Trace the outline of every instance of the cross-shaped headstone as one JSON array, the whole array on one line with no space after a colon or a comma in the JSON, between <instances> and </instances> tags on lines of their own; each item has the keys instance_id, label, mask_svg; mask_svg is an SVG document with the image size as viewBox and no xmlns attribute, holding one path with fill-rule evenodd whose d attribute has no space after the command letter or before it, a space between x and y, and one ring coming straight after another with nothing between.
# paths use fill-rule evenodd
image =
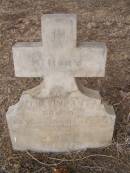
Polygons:
<instances>
[{"instance_id":1,"label":"cross-shaped headstone","mask_svg":"<svg viewBox=\"0 0 130 173\"><path fill-rule=\"evenodd\" d=\"M30 149L38 151L66 151L70 150L83 149L87 147L101 147L110 144L112 137L114 125L115 117L113 110L109 113L105 110L104 105L100 104L100 95L95 91L88 89L86 95L82 94L76 85L74 77L103 77L105 74L106 52L106 47L104 43L90 42L92 43L86 42L76 47L76 16L72 14L47 14L42 17L42 43L17 43L13 48L13 56L16 76L21 77L44 77L44 82L35 88L28 91L24 92L18 104L10 107L7 113L7 119L13 147L20 150Z\"/></svg>"}]
</instances>

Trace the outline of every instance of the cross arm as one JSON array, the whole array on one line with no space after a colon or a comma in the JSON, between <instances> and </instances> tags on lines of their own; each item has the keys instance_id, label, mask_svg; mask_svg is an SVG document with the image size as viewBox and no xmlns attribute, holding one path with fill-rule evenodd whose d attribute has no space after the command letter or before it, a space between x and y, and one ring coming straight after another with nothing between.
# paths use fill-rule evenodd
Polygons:
<instances>
[{"instance_id":1,"label":"cross arm","mask_svg":"<svg viewBox=\"0 0 130 173\"><path fill-rule=\"evenodd\" d=\"M73 69L73 73L75 77L104 77L105 75L105 69L107 53L107 49L105 44L104 43L96 42L84 42L77 47L76 51L76 55L74 59L74 65L72 69Z\"/></svg>"},{"instance_id":2,"label":"cross arm","mask_svg":"<svg viewBox=\"0 0 130 173\"><path fill-rule=\"evenodd\" d=\"M31 43L21 42L23 43L18 43L14 45L12 49L13 53L14 67L15 71L15 75L18 77L40 77L42 76L42 72L40 66L44 65L43 64L42 59L41 46L42 48L41 43L35 42L36 43Z\"/></svg>"}]
</instances>

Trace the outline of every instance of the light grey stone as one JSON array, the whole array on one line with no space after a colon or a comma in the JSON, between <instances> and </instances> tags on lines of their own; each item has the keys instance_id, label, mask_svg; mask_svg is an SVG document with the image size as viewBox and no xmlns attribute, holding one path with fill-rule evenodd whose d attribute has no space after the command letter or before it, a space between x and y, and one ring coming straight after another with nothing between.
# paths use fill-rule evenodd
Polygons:
<instances>
[{"instance_id":1,"label":"light grey stone","mask_svg":"<svg viewBox=\"0 0 130 173\"><path fill-rule=\"evenodd\" d=\"M40 77L48 75L54 72L63 72L67 73L73 77L103 77L105 73L106 53L108 52L104 43L92 42L86 42L82 43L76 48L76 16L68 14L54 14L52 15L44 15L42 18L42 43L16 43L13 47L13 55L15 70L15 75L18 77Z\"/></svg>"},{"instance_id":2,"label":"light grey stone","mask_svg":"<svg viewBox=\"0 0 130 173\"><path fill-rule=\"evenodd\" d=\"M86 89L85 94L81 93L76 84L74 77L100 77L105 75L106 52L106 48L105 44L95 42L82 44L76 47L76 16L69 14L54 14L52 15L44 15L42 18L42 43L18 43L13 48L13 56L16 76L23 77L44 77L44 79L40 85L30 90L24 91L17 105L10 106L6 115L13 148L17 150L31 150L45 152L45 151L54 152L59 152L76 150L89 148L102 147L111 144L115 120L115 114L112 106L105 107L101 102L100 94L96 91L90 89Z\"/></svg>"}]
</instances>

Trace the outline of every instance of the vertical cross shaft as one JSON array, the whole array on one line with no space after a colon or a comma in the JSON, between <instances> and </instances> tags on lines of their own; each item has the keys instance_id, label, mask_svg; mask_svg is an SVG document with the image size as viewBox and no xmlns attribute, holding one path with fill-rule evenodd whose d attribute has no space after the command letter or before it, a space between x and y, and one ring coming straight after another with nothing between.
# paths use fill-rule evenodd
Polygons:
<instances>
[{"instance_id":1,"label":"vertical cross shaft","mask_svg":"<svg viewBox=\"0 0 130 173\"><path fill-rule=\"evenodd\" d=\"M57 49L58 49L58 52L60 48L65 48L67 49L72 48L76 46L76 15L72 14L63 14L57 15L59 14L49 15L49 14L42 17L42 38L44 47L50 50Z\"/></svg>"}]
</instances>

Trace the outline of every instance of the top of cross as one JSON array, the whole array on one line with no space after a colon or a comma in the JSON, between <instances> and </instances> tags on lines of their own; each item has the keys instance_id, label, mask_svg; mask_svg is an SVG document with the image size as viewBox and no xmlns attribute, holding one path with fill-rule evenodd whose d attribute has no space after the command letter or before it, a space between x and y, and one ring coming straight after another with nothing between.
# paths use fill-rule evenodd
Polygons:
<instances>
[{"instance_id":1,"label":"top of cross","mask_svg":"<svg viewBox=\"0 0 130 173\"><path fill-rule=\"evenodd\" d=\"M15 68L15 72L16 76L21 77L40 77L59 72L62 72L68 74L73 77L100 77L104 76L105 72L106 54L106 47L104 43L92 42L86 42L76 47L76 15L72 14L47 14L42 17L42 42L40 43L36 42L32 43L18 43L13 46L13 55Z\"/></svg>"},{"instance_id":2,"label":"top of cross","mask_svg":"<svg viewBox=\"0 0 130 173\"><path fill-rule=\"evenodd\" d=\"M52 49L57 49L74 48L76 45L76 15L72 14L56 14L50 15L52 14L46 14L41 18L42 22L42 39L43 45L45 48Z\"/></svg>"}]
</instances>

